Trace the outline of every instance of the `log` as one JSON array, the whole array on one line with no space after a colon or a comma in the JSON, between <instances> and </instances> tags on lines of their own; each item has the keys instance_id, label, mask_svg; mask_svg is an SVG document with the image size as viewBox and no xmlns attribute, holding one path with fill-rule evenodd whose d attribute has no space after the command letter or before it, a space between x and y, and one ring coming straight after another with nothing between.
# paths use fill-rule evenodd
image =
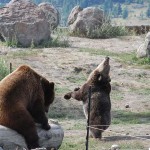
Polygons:
<instances>
[{"instance_id":1,"label":"log","mask_svg":"<svg viewBox=\"0 0 150 150\"><path fill-rule=\"evenodd\" d=\"M34 149L37 150L49 150L53 149L57 150L61 145L63 140L64 134L64 132L61 126L56 122L52 120L50 120L50 123L51 129L47 131L41 128L41 126L37 124L36 125L37 130L39 138L39 144L41 148ZM28 150L27 146L23 137L15 131L11 129L4 126L0 125L0 150Z\"/></svg>"}]
</instances>

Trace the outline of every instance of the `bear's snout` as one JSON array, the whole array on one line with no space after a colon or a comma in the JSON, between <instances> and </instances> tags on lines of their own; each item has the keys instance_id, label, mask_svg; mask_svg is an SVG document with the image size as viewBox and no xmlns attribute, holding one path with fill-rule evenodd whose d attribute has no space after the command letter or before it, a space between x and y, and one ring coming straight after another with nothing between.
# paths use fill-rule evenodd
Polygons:
<instances>
[{"instance_id":1,"label":"bear's snout","mask_svg":"<svg viewBox=\"0 0 150 150\"><path fill-rule=\"evenodd\" d=\"M68 93L64 95L64 98L68 100L69 99L71 98L71 93Z\"/></svg>"}]
</instances>

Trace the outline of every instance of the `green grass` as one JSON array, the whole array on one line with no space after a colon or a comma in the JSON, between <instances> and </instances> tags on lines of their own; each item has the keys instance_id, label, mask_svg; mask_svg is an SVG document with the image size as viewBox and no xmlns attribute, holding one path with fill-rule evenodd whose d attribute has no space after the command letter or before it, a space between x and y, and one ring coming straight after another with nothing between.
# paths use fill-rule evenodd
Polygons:
<instances>
[{"instance_id":1,"label":"green grass","mask_svg":"<svg viewBox=\"0 0 150 150\"><path fill-rule=\"evenodd\" d=\"M91 54L92 55L100 55L109 56L114 58L124 63L128 63L130 65L139 65L144 66L144 68L150 69L150 59L148 58L138 58L137 59L136 54L135 52L129 53L117 53L105 50L106 49L100 49L84 48L80 48L80 51L83 52L87 52Z\"/></svg>"},{"instance_id":2,"label":"green grass","mask_svg":"<svg viewBox=\"0 0 150 150\"><path fill-rule=\"evenodd\" d=\"M51 40L47 41L43 41L40 45L36 46L33 47L43 48L44 46L44 48L55 47L61 47L65 48L70 46L68 39L66 38L61 39L61 37L57 36L55 38L54 36Z\"/></svg>"},{"instance_id":3,"label":"green grass","mask_svg":"<svg viewBox=\"0 0 150 150\"><path fill-rule=\"evenodd\" d=\"M90 138L89 141L89 150L109 150L113 144L118 144L121 150L147 150L146 146L139 141L131 141L129 140L125 141L127 140L122 141L118 140L119 141L113 141L113 138L112 141L101 141ZM76 137L65 137L62 144L60 148L60 150L85 150L86 148L85 144L86 138L85 138L86 136L82 137L84 136L78 136ZM118 137L120 139L122 138L120 135L120 138Z\"/></svg>"},{"instance_id":4,"label":"green grass","mask_svg":"<svg viewBox=\"0 0 150 150\"><path fill-rule=\"evenodd\" d=\"M56 94L61 95L68 92L69 90L69 88L60 86L58 85L57 84L55 90Z\"/></svg>"},{"instance_id":5,"label":"green grass","mask_svg":"<svg viewBox=\"0 0 150 150\"><path fill-rule=\"evenodd\" d=\"M70 31L70 35L73 36L85 37L95 39L100 39L113 38L115 37L128 35L130 34L128 30L123 26L112 26L109 20L106 18L101 26L94 29L95 28L87 29L89 28L85 29L84 33L82 30L81 32L79 28L78 30L71 32L73 31Z\"/></svg>"},{"instance_id":6,"label":"green grass","mask_svg":"<svg viewBox=\"0 0 150 150\"><path fill-rule=\"evenodd\" d=\"M144 95L142 96L146 95L150 95L150 88L139 88L141 89L130 88L130 91L133 92L140 94L138 95Z\"/></svg>"},{"instance_id":7,"label":"green grass","mask_svg":"<svg viewBox=\"0 0 150 150\"><path fill-rule=\"evenodd\" d=\"M102 26L94 30L89 30L87 33L86 37L94 39L102 38L100 39L112 38L116 37L121 36L129 35L128 31L125 27L121 26L112 26L112 25L108 23L104 23Z\"/></svg>"},{"instance_id":8,"label":"green grass","mask_svg":"<svg viewBox=\"0 0 150 150\"><path fill-rule=\"evenodd\" d=\"M9 67L6 65L6 61L4 59L0 59L0 80L1 80L10 73Z\"/></svg>"},{"instance_id":9,"label":"green grass","mask_svg":"<svg viewBox=\"0 0 150 150\"><path fill-rule=\"evenodd\" d=\"M125 111L121 110L118 110L114 112L113 111L114 115L112 119L112 124L150 124L150 118L149 120L150 114L150 112L140 112L138 113Z\"/></svg>"},{"instance_id":10,"label":"green grass","mask_svg":"<svg viewBox=\"0 0 150 150\"><path fill-rule=\"evenodd\" d=\"M38 54L39 50L37 49L24 49L22 50L14 51L9 53L8 57L15 58L23 58L29 56L36 56Z\"/></svg>"},{"instance_id":11,"label":"green grass","mask_svg":"<svg viewBox=\"0 0 150 150\"><path fill-rule=\"evenodd\" d=\"M66 80L67 80L71 83L75 83L79 85L81 85L85 83L87 79L87 75L81 70L79 73L75 72L74 71L74 75L73 73L72 75L67 77Z\"/></svg>"},{"instance_id":12,"label":"green grass","mask_svg":"<svg viewBox=\"0 0 150 150\"><path fill-rule=\"evenodd\" d=\"M81 74L77 76L66 77L68 78L66 79L70 81L68 82L75 83L76 83L80 85L84 83L86 80L85 76L82 74Z\"/></svg>"},{"instance_id":13,"label":"green grass","mask_svg":"<svg viewBox=\"0 0 150 150\"><path fill-rule=\"evenodd\" d=\"M32 39L30 46L28 48L34 49L35 48L44 48L57 47L61 47L66 48L64 47L69 47L70 45L67 34L65 37L63 34L63 33L65 33L60 30L56 31L55 30L54 34L51 39L43 41L37 45L37 43L36 45ZM0 40L0 44L3 45L10 47L16 47L23 48L23 46L19 44L16 38L12 39L11 41L1 42Z\"/></svg>"},{"instance_id":14,"label":"green grass","mask_svg":"<svg viewBox=\"0 0 150 150\"><path fill-rule=\"evenodd\" d=\"M119 101L123 100L124 97L123 92L116 90L112 90L111 95L111 99L113 99L115 101Z\"/></svg>"}]
</instances>

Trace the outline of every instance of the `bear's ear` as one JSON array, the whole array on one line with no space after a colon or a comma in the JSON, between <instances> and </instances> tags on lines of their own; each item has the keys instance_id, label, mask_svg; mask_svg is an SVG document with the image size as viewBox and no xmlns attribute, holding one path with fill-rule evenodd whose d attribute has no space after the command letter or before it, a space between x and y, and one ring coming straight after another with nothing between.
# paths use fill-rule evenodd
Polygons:
<instances>
[{"instance_id":1,"label":"bear's ear","mask_svg":"<svg viewBox=\"0 0 150 150\"><path fill-rule=\"evenodd\" d=\"M46 90L50 89L53 90L54 88L54 82L50 82L44 78L41 77L40 79L43 89Z\"/></svg>"},{"instance_id":2,"label":"bear's ear","mask_svg":"<svg viewBox=\"0 0 150 150\"><path fill-rule=\"evenodd\" d=\"M54 84L55 86L54 82L49 82L50 87L53 89L54 89Z\"/></svg>"}]
</instances>

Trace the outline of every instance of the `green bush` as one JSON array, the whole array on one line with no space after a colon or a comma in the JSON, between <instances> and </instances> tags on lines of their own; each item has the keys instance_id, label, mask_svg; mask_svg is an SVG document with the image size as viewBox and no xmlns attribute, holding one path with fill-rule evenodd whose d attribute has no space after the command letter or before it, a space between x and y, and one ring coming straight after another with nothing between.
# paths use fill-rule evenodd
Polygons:
<instances>
[{"instance_id":1,"label":"green bush","mask_svg":"<svg viewBox=\"0 0 150 150\"><path fill-rule=\"evenodd\" d=\"M2 80L5 76L9 74L9 70L7 66L5 61L2 59L0 59L0 80Z\"/></svg>"},{"instance_id":2,"label":"green bush","mask_svg":"<svg viewBox=\"0 0 150 150\"><path fill-rule=\"evenodd\" d=\"M111 38L119 36L123 36L128 35L128 31L124 28L126 27L120 26L112 26L112 25L108 23L104 23L102 26L94 30L90 30L88 31L86 36L89 38L94 38L92 39L100 38L104 39L107 38Z\"/></svg>"},{"instance_id":3,"label":"green bush","mask_svg":"<svg viewBox=\"0 0 150 150\"><path fill-rule=\"evenodd\" d=\"M10 47L20 47L20 46L16 37L15 35L11 40L6 41L6 45Z\"/></svg>"},{"instance_id":4,"label":"green bush","mask_svg":"<svg viewBox=\"0 0 150 150\"><path fill-rule=\"evenodd\" d=\"M60 39L60 37L58 36L54 37L50 40L48 41L44 41L37 47L46 47L44 48L53 47L69 47L69 41L65 39Z\"/></svg>"},{"instance_id":5,"label":"green bush","mask_svg":"<svg viewBox=\"0 0 150 150\"><path fill-rule=\"evenodd\" d=\"M95 39L102 38L100 39L112 38L116 37L121 36L129 35L129 31L123 26L112 26L110 21L109 18L105 18L107 19L104 19L103 24L101 26L94 29L92 28L90 29L86 29L84 33L79 32L81 31L75 31L77 32L70 33L70 35L75 36L85 37Z\"/></svg>"},{"instance_id":6,"label":"green bush","mask_svg":"<svg viewBox=\"0 0 150 150\"><path fill-rule=\"evenodd\" d=\"M51 36L53 37L48 41L44 41L38 46L41 47L47 47L45 48L52 47L68 47L70 46L68 38L69 33L68 35L68 30L67 28L63 28L60 27L56 28L53 32Z\"/></svg>"}]
</instances>

